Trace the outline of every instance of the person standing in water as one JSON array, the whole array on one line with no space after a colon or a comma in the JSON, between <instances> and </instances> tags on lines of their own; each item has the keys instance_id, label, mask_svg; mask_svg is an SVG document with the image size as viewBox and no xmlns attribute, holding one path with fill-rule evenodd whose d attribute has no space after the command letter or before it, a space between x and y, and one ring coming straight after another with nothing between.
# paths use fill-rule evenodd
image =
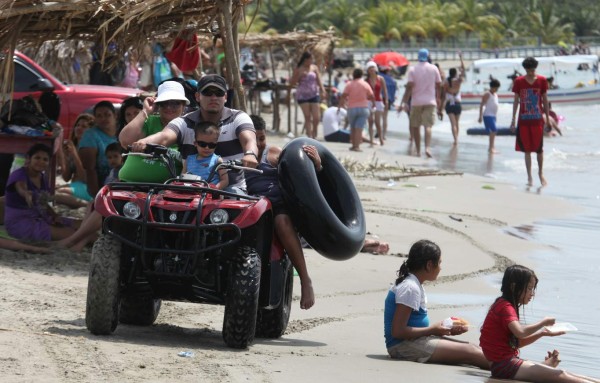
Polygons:
<instances>
[{"instance_id":1,"label":"person standing in water","mask_svg":"<svg viewBox=\"0 0 600 383\"><path fill-rule=\"evenodd\" d=\"M496 121L497 123L498 100L498 96L497 92L500 86L500 82L496 79L492 79L490 82L490 89L484 93L480 105L478 122L482 124L482 120L489 137L489 146L488 151L491 155L497 153L495 149L495 138L497 130Z\"/></svg>"},{"instance_id":2,"label":"person standing in water","mask_svg":"<svg viewBox=\"0 0 600 383\"><path fill-rule=\"evenodd\" d=\"M549 121L549 108L547 94L548 84L546 78L535 73L539 62L533 57L528 57L523 61L522 65L526 72L526 75L517 77L514 81L512 90L514 94L513 111L512 121L510 127L511 131L516 131L516 136L515 151L524 152L527 175L528 179L527 183L528 187L533 185L531 153L536 153L537 157L539 179L542 186L546 186L547 182L543 174L543 138L545 121ZM518 122L516 119L518 110Z\"/></svg>"},{"instance_id":3,"label":"person standing in water","mask_svg":"<svg viewBox=\"0 0 600 383\"><path fill-rule=\"evenodd\" d=\"M454 140L454 145L458 145L459 127L459 121L462 110L461 103L461 96L460 89L465 77L465 68L462 55L459 51L459 56L461 65L458 72L456 68L451 68L446 82L444 82L442 89L442 103L439 108L438 114L442 114L442 109L445 109L451 124L451 127Z\"/></svg>"}]
</instances>

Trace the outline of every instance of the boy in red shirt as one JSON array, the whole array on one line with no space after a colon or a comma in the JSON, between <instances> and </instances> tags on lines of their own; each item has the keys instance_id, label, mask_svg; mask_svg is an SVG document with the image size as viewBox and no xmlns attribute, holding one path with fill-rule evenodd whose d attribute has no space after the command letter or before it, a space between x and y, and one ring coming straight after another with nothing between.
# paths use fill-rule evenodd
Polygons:
<instances>
[{"instance_id":1,"label":"boy in red shirt","mask_svg":"<svg viewBox=\"0 0 600 383\"><path fill-rule=\"evenodd\" d=\"M547 95L548 84L546 78L535 73L538 63L536 59L532 57L527 57L521 64L526 71L526 75L517 77L514 81L512 91L515 93L513 107L513 115L510 127L513 132L515 128L516 114L519 110L519 117L517 126L515 150L525 152L525 160L528 179L528 186L533 186L533 179L531 171L531 152L537 153L537 160L538 164L540 181L542 186L546 186L547 183L543 175L543 143L544 121L549 121L549 111Z\"/></svg>"}]
</instances>

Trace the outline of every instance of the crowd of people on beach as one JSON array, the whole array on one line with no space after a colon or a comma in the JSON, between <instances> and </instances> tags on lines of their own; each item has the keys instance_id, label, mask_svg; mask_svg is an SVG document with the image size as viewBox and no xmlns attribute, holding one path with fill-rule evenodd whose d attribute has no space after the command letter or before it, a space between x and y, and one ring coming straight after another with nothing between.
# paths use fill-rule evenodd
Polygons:
<instances>
[{"instance_id":1,"label":"crowd of people on beach","mask_svg":"<svg viewBox=\"0 0 600 383\"><path fill-rule=\"evenodd\" d=\"M423 137L425 155L429 158L433 157L431 146L432 128L435 123L435 116L442 120L445 111L450 123L454 146L458 145L460 132L461 100L461 86L465 80L465 64L459 51L460 67L450 69L446 78L438 64L432 64L428 49L423 48L418 53L418 62L408 68L406 88L396 109L399 113L406 112L409 118L409 138L412 153L420 157ZM363 78L362 68L355 68L339 99L339 104L325 110L323 118L324 140L336 142L351 142L350 151L361 151L360 144L367 141L372 146L385 144L387 128L387 111L394 105L397 83L392 79L390 87L386 77L389 68L384 66L377 71L378 65L372 61L366 63L367 76ZM514 94L513 115L510 129L516 136L515 150L524 153L529 187L534 184L531 169L531 154L536 152L540 185L545 186L547 182L543 174L543 138L563 134L559 126L560 118L551 108L547 95L551 80L535 73L537 62L532 56L522 61L526 74L514 76L511 90ZM491 77L488 88L481 97L478 122L483 123L489 138L488 154L496 155L495 140L497 131L498 91L501 85L499 80ZM368 138L363 137L368 125ZM374 136L373 124L378 129ZM379 137L379 143L374 142L374 137Z\"/></svg>"},{"instance_id":2,"label":"crowd of people on beach","mask_svg":"<svg viewBox=\"0 0 600 383\"><path fill-rule=\"evenodd\" d=\"M236 171L219 171L212 182L215 188L235 193L265 196L272 202L276 232L299 275L301 286L300 308L309 310L315 303L315 296L300 240L287 209L279 187L277 167L282 148L267 145L266 124L261 117L226 107L228 86L224 77L209 73L198 81L193 99L187 96L181 82L171 79L160 82L156 96L126 99L118 113L111 102L102 101L95 105L92 114L82 114L56 155L64 183L53 195L47 176L53 152L47 145L34 144L27 153L25 165L11 172L2 201L5 231L16 240L0 239L0 247L48 253L48 248L27 243L52 242L53 246L79 251L93 242L101 229L103 217L93 208L93 198L103 186L112 182L163 182L171 176L160 161L132 156L123 161L125 151L143 152L150 143L169 147L169 156L175 160L178 174L189 173L208 179L211 169L223 161L238 160L246 167L262 169L261 175ZM586 382L598 380L573 374L557 368L560 361L558 350L549 351L542 363L520 359L519 349L543 337L563 335L563 331L552 330L555 319L549 317L530 325L520 323L520 309L533 299L538 280L533 270L514 264L505 270L500 296L490 307L482 327L479 346L450 339L469 330L468 324L456 318L447 322L430 323L423 283L436 280L441 270L441 249L431 240L422 240L413 244L385 300L384 309L385 348L391 358L424 363L467 364L491 371L492 377L528 381ZM388 83L386 70L369 61L365 71L355 68L336 105L326 109L323 118L325 142L350 142L352 151L359 151L362 143L386 145L386 115L395 100L396 88ZM398 110L410 115L410 134L417 156L421 149L420 128L424 127L425 154L431 158L431 130L436 117L445 112L450 118L455 146L458 142L461 107L460 89L465 71L462 59L460 68L451 70L445 81L439 68L430 63L429 51L420 49L417 64L407 72L408 82ZM533 57L522 61L527 75L516 78L513 85L514 99L512 128L517 128L516 150L524 152L529 184L533 183L531 172L531 154L536 152L541 185L547 184L542 172L544 126L550 119L546 78L535 74L537 63ZM308 51L300 60L290 84L297 87L296 96L304 114L306 135L315 139L320 121L319 103L325 92L318 69ZM482 97L479 118L493 134L496 123L498 81L490 81L490 90ZM51 200L68 206L86 208L86 213L82 220L65 219L53 210ZM323 168L317 147L306 144L303 149L318 174ZM384 242L365 243L367 251L385 253L390 249ZM490 153L494 152L494 136L490 134Z\"/></svg>"}]
</instances>

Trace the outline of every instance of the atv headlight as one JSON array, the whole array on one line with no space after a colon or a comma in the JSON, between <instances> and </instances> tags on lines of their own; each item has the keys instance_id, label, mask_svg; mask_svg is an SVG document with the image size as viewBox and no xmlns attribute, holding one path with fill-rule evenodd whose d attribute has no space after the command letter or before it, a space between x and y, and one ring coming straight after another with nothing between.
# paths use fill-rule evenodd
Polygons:
<instances>
[{"instance_id":1,"label":"atv headlight","mask_svg":"<svg viewBox=\"0 0 600 383\"><path fill-rule=\"evenodd\" d=\"M220 224L227 223L229 219L229 215L226 210L222 209L216 209L211 212L209 217L212 224Z\"/></svg>"},{"instance_id":2,"label":"atv headlight","mask_svg":"<svg viewBox=\"0 0 600 383\"><path fill-rule=\"evenodd\" d=\"M126 202L123 208L123 215L128 218L133 219L137 219L141 214L141 210L139 206L136 203L132 202Z\"/></svg>"}]
</instances>

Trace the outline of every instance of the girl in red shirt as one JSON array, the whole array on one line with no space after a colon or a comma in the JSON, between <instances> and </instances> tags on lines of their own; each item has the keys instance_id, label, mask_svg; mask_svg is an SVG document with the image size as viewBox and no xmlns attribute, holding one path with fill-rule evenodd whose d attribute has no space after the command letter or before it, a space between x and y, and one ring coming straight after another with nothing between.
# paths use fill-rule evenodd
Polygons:
<instances>
[{"instance_id":1,"label":"girl in red shirt","mask_svg":"<svg viewBox=\"0 0 600 383\"><path fill-rule=\"evenodd\" d=\"M518 350L544 336L555 336L564 334L564 332L553 332L545 327L555 324L555 318L547 317L537 323L529 325L521 324L519 320L519 308L533 300L538 279L531 269L518 265L514 265L507 268L503 277L501 289L502 294L491 306L481 329L480 344L484 354L490 363L490 368L493 378L518 380L532 382L600 382L600 380L577 375L556 368L560 361L557 350L548 353L543 364L520 359Z\"/></svg>"}]
</instances>

